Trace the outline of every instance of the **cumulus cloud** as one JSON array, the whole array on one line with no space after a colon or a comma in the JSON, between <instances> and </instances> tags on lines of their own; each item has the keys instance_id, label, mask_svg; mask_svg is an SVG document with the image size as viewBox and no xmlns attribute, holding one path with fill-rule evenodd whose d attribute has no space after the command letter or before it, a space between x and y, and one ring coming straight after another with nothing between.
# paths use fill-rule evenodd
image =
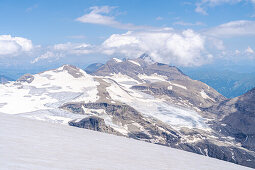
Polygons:
<instances>
[{"instance_id":1,"label":"cumulus cloud","mask_svg":"<svg viewBox=\"0 0 255 170\"><path fill-rule=\"evenodd\" d=\"M52 61L64 57L82 55L95 54L111 56L120 56L128 58L135 58L139 57L144 53L150 55L153 60L161 63L170 64L181 66L198 66L209 62L213 57L207 50L206 42L208 42L206 37L190 29L185 30L181 32L166 28L156 31L129 31L123 34L114 34L105 40L102 44L98 45L92 45L84 43L69 43L57 44L52 46L47 49L45 53L34 59L31 63L36 63L42 60Z\"/></svg>"},{"instance_id":2,"label":"cumulus cloud","mask_svg":"<svg viewBox=\"0 0 255 170\"><path fill-rule=\"evenodd\" d=\"M248 35L255 35L255 21L243 20L239 20L237 21L232 21L218 26L213 28L206 31L205 34L212 36L221 37L241 36Z\"/></svg>"},{"instance_id":3,"label":"cumulus cloud","mask_svg":"<svg viewBox=\"0 0 255 170\"><path fill-rule=\"evenodd\" d=\"M32 50L33 46L32 41L25 38L19 37L13 37L10 35L0 35L0 55L17 55L22 52L28 52Z\"/></svg>"},{"instance_id":4,"label":"cumulus cloud","mask_svg":"<svg viewBox=\"0 0 255 170\"><path fill-rule=\"evenodd\" d=\"M109 13L116 7L104 6L100 7L96 6L92 7L90 7L90 12L76 19L76 21L78 21L84 23L96 24L108 26L115 28L127 30L134 30L145 29L150 28L147 26L138 26L133 24L127 23L122 23L116 20L114 16L109 16Z\"/></svg>"},{"instance_id":5,"label":"cumulus cloud","mask_svg":"<svg viewBox=\"0 0 255 170\"><path fill-rule=\"evenodd\" d=\"M131 57L135 58L140 56L141 54L146 53L150 55L153 60L160 62L169 64L173 64L181 66L197 66L201 65L205 63L212 58L212 55L207 52L205 48L205 37L189 29L179 33L171 31L167 31L135 32L128 32L124 34L115 34L109 37L102 45L102 52L108 55L119 54L127 57Z\"/></svg>"}]
</instances>

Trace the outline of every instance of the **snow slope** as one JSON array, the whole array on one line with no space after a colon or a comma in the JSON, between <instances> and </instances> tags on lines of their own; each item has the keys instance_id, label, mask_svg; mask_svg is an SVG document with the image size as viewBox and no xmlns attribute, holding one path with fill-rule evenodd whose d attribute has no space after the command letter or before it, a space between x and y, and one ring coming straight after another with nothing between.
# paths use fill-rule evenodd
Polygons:
<instances>
[{"instance_id":1,"label":"snow slope","mask_svg":"<svg viewBox=\"0 0 255 170\"><path fill-rule=\"evenodd\" d=\"M117 136L66 126L59 124L53 124L45 122L0 113L0 170L13 169L24 170L37 169L74 169L76 170L87 169L160 169L201 170L240 170L249 168L199 155L171 148Z\"/></svg>"},{"instance_id":2,"label":"snow slope","mask_svg":"<svg viewBox=\"0 0 255 170\"><path fill-rule=\"evenodd\" d=\"M0 112L4 113L13 114L21 114L27 117L33 118L41 120L58 120L59 123L65 123L80 116L73 117L73 115L64 111L58 109L63 103L70 102L94 102L99 99L97 88L99 84L98 82L94 81L94 78L83 71L83 70L66 65L65 65L55 70L51 70L37 74L33 75L33 81L29 83L27 82L21 82L17 81L4 84L0 84ZM73 75L69 73L67 69L68 69L74 72ZM74 76L78 75L78 77Z\"/></svg>"}]
</instances>

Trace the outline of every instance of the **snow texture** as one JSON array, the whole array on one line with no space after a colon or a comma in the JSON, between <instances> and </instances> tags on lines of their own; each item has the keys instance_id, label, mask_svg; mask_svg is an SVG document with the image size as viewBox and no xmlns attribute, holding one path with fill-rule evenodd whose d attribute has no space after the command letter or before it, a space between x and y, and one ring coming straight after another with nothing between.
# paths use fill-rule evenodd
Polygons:
<instances>
[{"instance_id":1,"label":"snow texture","mask_svg":"<svg viewBox=\"0 0 255 170\"><path fill-rule=\"evenodd\" d=\"M136 65L141 66L139 63L133 60L127 60L130 62Z\"/></svg>"},{"instance_id":2,"label":"snow texture","mask_svg":"<svg viewBox=\"0 0 255 170\"><path fill-rule=\"evenodd\" d=\"M203 98L205 99L209 99L215 102L215 100L210 97L206 94L204 90L203 89L200 93Z\"/></svg>"},{"instance_id":3,"label":"snow texture","mask_svg":"<svg viewBox=\"0 0 255 170\"><path fill-rule=\"evenodd\" d=\"M192 153L171 148L126 138L78 128L65 126L60 124L54 124L25 118L17 116L4 114L0 113L0 170L12 169L19 170L35 170L78 169L76 170L85 169L125 169L129 170L136 169L144 169L148 170L152 169L165 170L167 169L182 170L245 170L250 168Z\"/></svg>"}]
</instances>

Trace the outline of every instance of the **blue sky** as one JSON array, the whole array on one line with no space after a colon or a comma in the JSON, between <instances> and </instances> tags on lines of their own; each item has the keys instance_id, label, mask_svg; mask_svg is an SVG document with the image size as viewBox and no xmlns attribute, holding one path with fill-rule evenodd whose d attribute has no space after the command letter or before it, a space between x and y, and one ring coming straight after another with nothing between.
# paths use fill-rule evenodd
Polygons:
<instances>
[{"instance_id":1,"label":"blue sky","mask_svg":"<svg viewBox=\"0 0 255 170\"><path fill-rule=\"evenodd\" d=\"M150 54L155 61L182 67L202 67L208 65L233 67L236 65L248 65L249 68L255 67L255 0L204 0L182 1L156 0L158 1L138 0L71 0L26 0L22 1L16 0L0 0L0 67L3 69L25 69L38 70L38 68L56 67L62 64L68 63L83 67L94 62L103 62L112 57L124 58L122 57L134 58L144 53Z\"/></svg>"}]
</instances>

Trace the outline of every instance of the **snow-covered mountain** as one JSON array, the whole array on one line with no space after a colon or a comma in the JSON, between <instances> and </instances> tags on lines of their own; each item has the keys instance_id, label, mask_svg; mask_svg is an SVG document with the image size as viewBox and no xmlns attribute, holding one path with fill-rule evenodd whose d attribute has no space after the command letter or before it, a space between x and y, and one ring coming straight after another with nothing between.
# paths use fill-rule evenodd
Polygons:
<instances>
[{"instance_id":1,"label":"snow-covered mountain","mask_svg":"<svg viewBox=\"0 0 255 170\"><path fill-rule=\"evenodd\" d=\"M167 147L116 136L82 129L69 127L61 125L9 115L4 114L0 114L0 170L15 169L21 170L68 169L103 169L107 170L118 169L125 169L129 170L134 169L158 169L193 170L249 170L250 168L219 160Z\"/></svg>"},{"instance_id":2,"label":"snow-covered mountain","mask_svg":"<svg viewBox=\"0 0 255 170\"><path fill-rule=\"evenodd\" d=\"M149 142L168 146L224 160L251 167L255 167L255 156L254 152L243 147L240 142L220 131L217 127L219 128L218 113L208 110L227 99L212 88L202 82L193 80L181 72L178 68L154 62L148 59L148 56L144 56L134 60L128 59L122 60L115 58L109 61L90 74L80 69L70 65L65 65L57 69L47 71L33 75L25 75L16 81L0 85L0 112L10 114L15 114L35 119L58 123L124 136Z\"/></svg>"}]
</instances>

